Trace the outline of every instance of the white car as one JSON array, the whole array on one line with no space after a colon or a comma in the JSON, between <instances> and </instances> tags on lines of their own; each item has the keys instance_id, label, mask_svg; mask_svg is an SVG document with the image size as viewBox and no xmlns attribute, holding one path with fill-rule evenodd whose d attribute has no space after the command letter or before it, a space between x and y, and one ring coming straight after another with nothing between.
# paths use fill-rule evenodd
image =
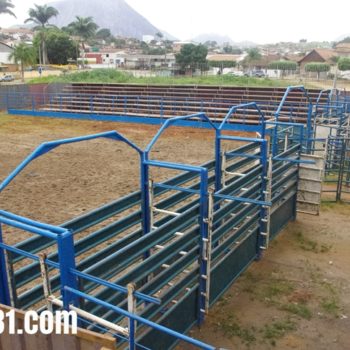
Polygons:
<instances>
[{"instance_id":1,"label":"white car","mask_svg":"<svg viewBox=\"0 0 350 350\"><path fill-rule=\"evenodd\" d=\"M240 77L244 76L244 72L240 71L232 71L234 72L229 72L228 75L237 76L235 77Z\"/></svg>"},{"instance_id":2,"label":"white car","mask_svg":"<svg viewBox=\"0 0 350 350\"><path fill-rule=\"evenodd\" d=\"M340 75L341 78L344 79L350 80L350 71L343 71L345 72L341 72Z\"/></svg>"},{"instance_id":3,"label":"white car","mask_svg":"<svg viewBox=\"0 0 350 350\"><path fill-rule=\"evenodd\" d=\"M5 74L7 75L0 76L0 81L7 82L13 81L14 80L14 76L10 74Z\"/></svg>"}]
</instances>

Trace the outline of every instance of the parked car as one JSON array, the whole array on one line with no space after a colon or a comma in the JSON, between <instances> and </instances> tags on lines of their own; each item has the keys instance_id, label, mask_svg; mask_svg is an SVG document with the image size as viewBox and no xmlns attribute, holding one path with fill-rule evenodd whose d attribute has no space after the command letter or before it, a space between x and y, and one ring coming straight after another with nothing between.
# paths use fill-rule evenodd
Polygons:
<instances>
[{"instance_id":1,"label":"parked car","mask_svg":"<svg viewBox=\"0 0 350 350\"><path fill-rule=\"evenodd\" d=\"M0 81L5 82L9 82L15 80L14 76L10 74L6 74L2 76L0 76Z\"/></svg>"},{"instance_id":2,"label":"parked car","mask_svg":"<svg viewBox=\"0 0 350 350\"><path fill-rule=\"evenodd\" d=\"M260 70L252 70L254 71L249 71L244 73L244 76L251 77L266 77L266 73L265 75L264 71Z\"/></svg>"},{"instance_id":3,"label":"parked car","mask_svg":"<svg viewBox=\"0 0 350 350\"><path fill-rule=\"evenodd\" d=\"M233 71L226 74L234 76L236 77L240 77L244 76L244 73L241 71Z\"/></svg>"}]
</instances>

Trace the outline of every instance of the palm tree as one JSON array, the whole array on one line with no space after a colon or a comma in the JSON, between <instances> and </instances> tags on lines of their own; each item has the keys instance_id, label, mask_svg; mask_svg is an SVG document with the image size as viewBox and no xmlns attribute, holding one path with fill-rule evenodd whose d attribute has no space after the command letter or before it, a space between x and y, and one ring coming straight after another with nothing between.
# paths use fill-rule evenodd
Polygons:
<instances>
[{"instance_id":1,"label":"palm tree","mask_svg":"<svg viewBox=\"0 0 350 350\"><path fill-rule=\"evenodd\" d=\"M91 38L95 36L98 25L94 22L92 17L84 17L76 16L76 20L68 25L69 28L71 28L73 34L74 34L80 38L80 40L82 47L82 56L83 60L82 64L84 67L85 53L85 42Z\"/></svg>"},{"instance_id":2,"label":"palm tree","mask_svg":"<svg viewBox=\"0 0 350 350\"><path fill-rule=\"evenodd\" d=\"M12 8L16 7L11 3L11 0L0 0L0 14L7 14L15 17L16 18L15 14L11 11L11 7Z\"/></svg>"},{"instance_id":3,"label":"palm tree","mask_svg":"<svg viewBox=\"0 0 350 350\"><path fill-rule=\"evenodd\" d=\"M14 61L16 63L20 62L21 68L21 73L22 81L24 81L24 67L32 64L35 63L36 59L36 52L35 48L24 43L20 43L14 47L13 51L9 54L9 59Z\"/></svg>"},{"instance_id":4,"label":"palm tree","mask_svg":"<svg viewBox=\"0 0 350 350\"><path fill-rule=\"evenodd\" d=\"M45 44L46 38L46 27L50 26L48 22L52 17L56 17L59 13L57 9L51 6L45 5L42 6L34 4L35 8L30 8L28 12L30 17L24 21L25 23L30 22L35 23L37 26L34 28L39 31L40 38L41 54L39 52L39 60L41 65L41 56L42 54L42 62L44 65L48 62L47 57L46 42Z\"/></svg>"}]
</instances>

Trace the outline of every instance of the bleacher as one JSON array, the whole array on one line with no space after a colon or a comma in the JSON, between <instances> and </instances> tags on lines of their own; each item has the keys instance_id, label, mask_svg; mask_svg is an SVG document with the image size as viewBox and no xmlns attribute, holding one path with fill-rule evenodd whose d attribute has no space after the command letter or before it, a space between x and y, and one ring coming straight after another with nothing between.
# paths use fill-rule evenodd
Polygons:
<instances>
[{"instance_id":1,"label":"bleacher","mask_svg":"<svg viewBox=\"0 0 350 350\"><path fill-rule=\"evenodd\" d=\"M40 109L47 111L75 113L89 113L107 115L139 116L159 118L164 118L182 115L186 115L203 112L214 121L220 121L227 113L230 108L234 105L251 102L256 102L268 118L273 117L284 94L285 88L236 87L220 86L158 85L112 84L74 83L63 87L61 92L46 99ZM292 91L288 96L282 108L279 120L306 123L308 110L308 101L302 91ZM240 108L234 115L231 122L254 124L258 121L258 113L254 109ZM308 90L311 101L315 102L319 94L319 90Z\"/></svg>"}]
</instances>

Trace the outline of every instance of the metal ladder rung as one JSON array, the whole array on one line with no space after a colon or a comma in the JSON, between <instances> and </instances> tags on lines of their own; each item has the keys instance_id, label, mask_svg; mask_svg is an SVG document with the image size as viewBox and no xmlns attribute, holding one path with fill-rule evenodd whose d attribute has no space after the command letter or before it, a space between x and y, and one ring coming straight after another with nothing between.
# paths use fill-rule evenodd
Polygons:
<instances>
[{"instance_id":1,"label":"metal ladder rung","mask_svg":"<svg viewBox=\"0 0 350 350\"><path fill-rule=\"evenodd\" d=\"M180 232L175 232L174 235L177 236L181 237L185 235L184 233Z\"/></svg>"},{"instance_id":2,"label":"metal ladder rung","mask_svg":"<svg viewBox=\"0 0 350 350\"><path fill-rule=\"evenodd\" d=\"M154 207L151 209L155 212L156 212L169 215L176 217L181 215L181 213L179 213L171 211L160 209L159 209L155 207Z\"/></svg>"},{"instance_id":3,"label":"metal ladder rung","mask_svg":"<svg viewBox=\"0 0 350 350\"><path fill-rule=\"evenodd\" d=\"M225 173L229 175L241 177L245 177L246 175L247 174L237 172L233 172L225 171Z\"/></svg>"}]
</instances>

